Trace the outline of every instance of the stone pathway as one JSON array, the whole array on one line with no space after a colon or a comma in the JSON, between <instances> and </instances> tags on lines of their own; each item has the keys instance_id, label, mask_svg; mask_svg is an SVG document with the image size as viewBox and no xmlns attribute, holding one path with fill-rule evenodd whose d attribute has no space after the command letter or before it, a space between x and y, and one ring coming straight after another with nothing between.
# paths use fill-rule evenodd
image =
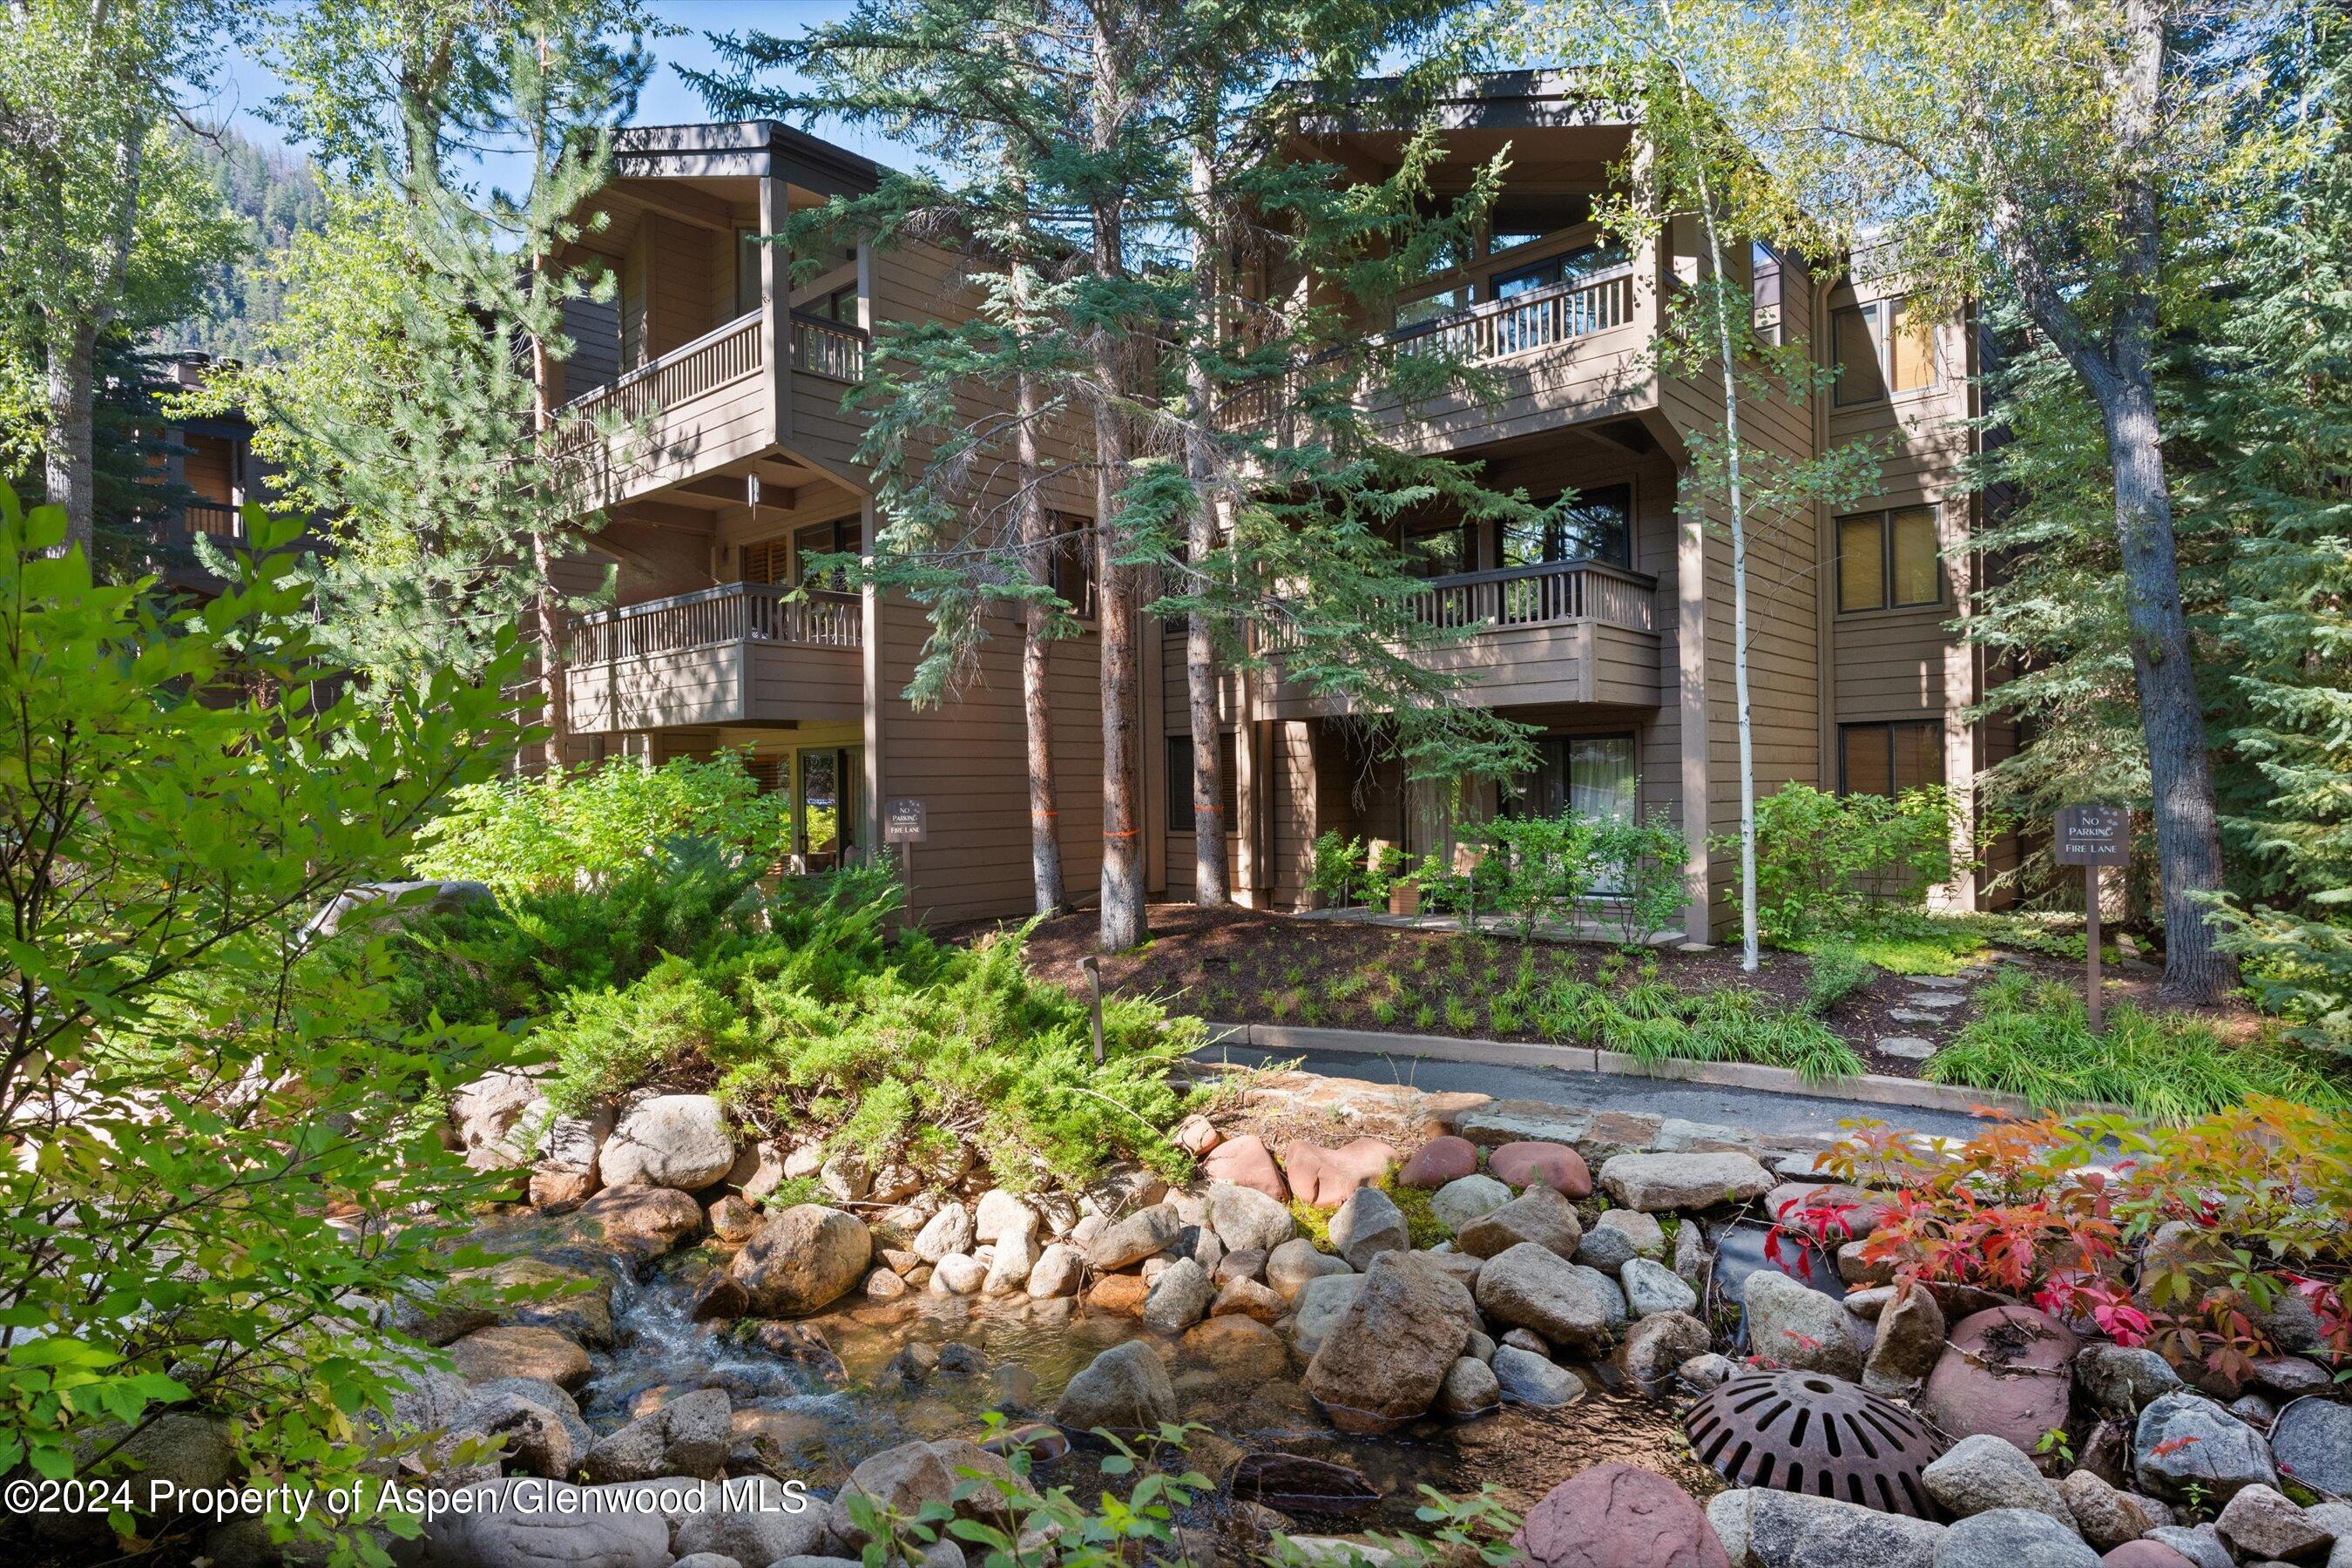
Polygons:
<instances>
[{"instance_id":1,"label":"stone pathway","mask_svg":"<svg viewBox=\"0 0 2352 1568\"><path fill-rule=\"evenodd\" d=\"M1901 998L1901 1005L1888 1010L1887 1016L1896 1024L1909 1026L1914 1032L1882 1037L1873 1046L1881 1054L1911 1061L1924 1061L1933 1056L1968 1003L1969 987L1981 974L1971 973L1950 976L1927 975L1900 977L1912 989Z\"/></svg>"}]
</instances>

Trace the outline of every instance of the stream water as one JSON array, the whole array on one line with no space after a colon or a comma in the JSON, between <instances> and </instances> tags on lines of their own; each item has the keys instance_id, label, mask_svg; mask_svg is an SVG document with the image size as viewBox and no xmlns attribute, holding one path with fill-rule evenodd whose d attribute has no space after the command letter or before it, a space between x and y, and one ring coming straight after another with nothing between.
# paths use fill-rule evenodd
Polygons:
<instances>
[{"instance_id":1,"label":"stream water","mask_svg":"<svg viewBox=\"0 0 2352 1568\"><path fill-rule=\"evenodd\" d=\"M613 1297L615 1348L600 1354L580 1404L592 1425L608 1430L654 1405L667 1388L724 1387L735 1402L739 1448L753 1443L769 1468L830 1492L864 1457L908 1440L982 1436L984 1414L1000 1410L1010 1423L1046 1418L1067 1380L1109 1345L1151 1334L1139 1321L1063 1301L995 1300L922 1294L886 1305L854 1300L805 1321L831 1350L794 1356L746 1342L731 1325L691 1322L688 1310L695 1283L717 1260L703 1251L670 1259L645 1281L622 1277ZM1685 1453L1672 1408L1607 1386L1586 1368L1587 1397L1564 1410L1539 1413L1515 1407L1462 1425L1426 1420L1383 1437L1348 1437L1331 1430L1297 1382L1295 1367L1215 1365L1177 1341L1168 1362L1181 1415L1244 1452L1299 1455L1353 1467L1384 1496L1369 1512L1325 1518L1286 1505L1303 1528L1411 1529L1421 1484L1459 1496L1493 1482L1511 1506L1524 1510L1558 1481L1591 1464L1613 1458L1656 1468L1704 1495L1721 1484ZM907 1379L893 1363L903 1347L969 1347L949 1359L972 1367ZM1084 1497L1096 1472L1083 1448L1037 1471L1041 1482L1068 1484Z\"/></svg>"}]
</instances>

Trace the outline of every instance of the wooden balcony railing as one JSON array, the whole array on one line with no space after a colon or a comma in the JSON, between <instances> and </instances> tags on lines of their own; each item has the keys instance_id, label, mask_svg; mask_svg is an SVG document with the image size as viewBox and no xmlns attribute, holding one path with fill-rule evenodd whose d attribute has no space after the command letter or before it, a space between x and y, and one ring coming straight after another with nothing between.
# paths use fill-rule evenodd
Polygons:
<instances>
[{"instance_id":1,"label":"wooden balcony railing","mask_svg":"<svg viewBox=\"0 0 2352 1568\"><path fill-rule=\"evenodd\" d=\"M1654 632L1654 580L1595 562L1570 562L1458 574L1433 579L1410 601L1414 617L1433 627L1493 629L1587 620L1639 632Z\"/></svg>"},{"instance_id":2,"label":"wooden balcony railing","mask_svg":"<svg viewBox=\"0 0 2352 1568\"><path fill-rule=\"evenodd\" d=\"M234 540L242 536L242 523L238 509L230 503L201 500L192 500L184 503L182 510L184 531L190 534L201 534L222 540Z\"/></svg>"},{"instance_id":3,"label":"wooden balcony railing","mask_svg":"<svg viewBox=\"0 0 2352 1568\"><path fill-rule=\"evenodd\" d=\"M1447 357L1471 366L1496 364L1626 325L1634 320L1633 271L1628 267L1528 291L1507 300L1489 301L1374 337L1370 342L1402 353ZM1235 431L1265 427L1293 402L1308 366L1245 382L1231 389L1217 409L1219 427Z\"/></svg>"},{"instance_id":4,"label":"wooden balcony railing","mask_svg":"<svg viewBox=\"0 0 2352 1568\"><path fill-rule=\"evenodd\" d=\"M568 402L557 412L559 450L569 451L594 443L601 426L611 422L628 427L648 421L694 397L758 373L764 365L761 311L753 310Z\"/></svg>"},{"instance_id":5,"label":"wooden balcony railing","mask_svg":"<svg viewBox=\"0 0 2352 1568\"><path fill-rule=\"evenodd\" d=\"M856 595L813 591L806 594L779 584L738 583L574 617L567 657L574 667L739 644L780 644L854 649L862 646L862 605Z\"/></svg>"},{"instance_id":6,"label":"wooden balcony railing","mask_svg":"<svg viewBox=\"0 0 2352 1568\"><path fill-rule=\"evenodd\" d=\"M845 383L862 380L870 336L866 329L794 310L791 317L793 364L797 372Z\"/></svg>"}]
</instances>

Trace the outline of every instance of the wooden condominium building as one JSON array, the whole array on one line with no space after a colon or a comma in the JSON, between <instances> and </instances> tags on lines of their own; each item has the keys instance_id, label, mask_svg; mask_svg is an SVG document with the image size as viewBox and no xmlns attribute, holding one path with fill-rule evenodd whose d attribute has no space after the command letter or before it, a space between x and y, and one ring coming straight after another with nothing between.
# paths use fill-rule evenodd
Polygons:
<instances>
[{"instance_id":1,"label":"wooden condominium building","mask_svg":"<svg viewBox=\"0 0 2352 1568\"><path fill-rule=\"evenodd\" d=\"M876 331L960 310L956 260L919 247L846 248L793 284L772 234L793 210L870 188L881 172L866 160L777 123L635 129L620 138L616 177L596 199L610 216L577 260L617 274L615 303L580 306L570 328L582 344L555 395L575 416L617 408L632 434L592 445L607 523L593 548L619 565L617 605L573 626L569 694L582 754L670 758L745 747L765 782L794 793L800 863L815 869L877 844L886 800L923 801L929 837L912 859L914 906L933 921L1024 913L1031 899L1017 626L1008 616L958 700L918 711L903 696L928 631L923 610L895 596L829 592L803 565L816 555L869 548L878 523L847 394ZM1688 935L1702 939L1733 920L1733 868L1706 843L1735 829L1738 798L1729 543L1688 484L1684 431L1719 421L1719 393L1653 354L1671 290L1699 277L1703 247L1693 224L1629 253L1599 232L1591 217L1637 128L1593 112L1557 76L1484 78L1443 109L1448 175L1459 182L1507 144L1506 189L1475 251L1364 332L1435 335L1492 374L1487 395L1369 410L1397 445L1477 459L1489 484L1576 500L1565 520L1539 531L1425 518L1403 539L1427 579L1420 613L1475 633L1446 649L1468 696L1541 731L1537 773L1474 806L1672 816L1694 847ZM1837 368L1832 392L1742 411L1749 439L1800 458L1859 439L1879 445L1882 490L1844 512L1780 520L1751 546L1751 665L1758 783L1886 793L1933 780L1966 784L2010 739L1966 715L1985 687L1981 657L1954 634L1976 502L1961 479L1976 413L1974 344L1961 324L1931 320L1892 286L1817 274L1758 247L1736 258L1754 293L1754 329ZM1227 683L1237 896L1256 907L1292 908L1304 899L1314 838L1328 830L1444 853L1456 826L1448 791L1407 784L1365 744L1357 719L1283 679L1278 658L1262 678ZM1181 626L1146 624L1139 721L1150 888L1186 897L1193 856ZM1062 855L1074 895L1090 892L1100 857L1098 669L1091 634L1054 645ZM1370 176L1394 167L1402 142L1393 132L1332 131L1321 153ZM1276 384L1235 395L1238 417L1279 422L1284 401ZM1080 521L1093 510L1091 480L1079 469L1050 503Z\"/></svg>"}]
</instances>

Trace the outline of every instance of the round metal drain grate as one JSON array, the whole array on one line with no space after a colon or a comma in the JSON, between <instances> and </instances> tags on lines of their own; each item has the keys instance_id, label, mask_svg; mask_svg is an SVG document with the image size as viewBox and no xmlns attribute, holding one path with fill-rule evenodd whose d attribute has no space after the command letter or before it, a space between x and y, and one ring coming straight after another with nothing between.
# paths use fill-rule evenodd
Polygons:
<instances>
[{"instance_id":1,"label":"round metal drain grate","mask_svg":"<svg viewBox=\"0 0 2352 1568\"><path fill-rule=\"evenodd\" d=\"M1736 1484L1826 1497L1885 1511L1925 1518L1933 1515L1919 1473L1940 1451L1933 1434L1912 1413L1849 1382L1814 1372L1756 1372L1732 1378L1697 1401L1685 1415L1684 1429L1698 1458Z\"/></svg>"}]
</instances>

